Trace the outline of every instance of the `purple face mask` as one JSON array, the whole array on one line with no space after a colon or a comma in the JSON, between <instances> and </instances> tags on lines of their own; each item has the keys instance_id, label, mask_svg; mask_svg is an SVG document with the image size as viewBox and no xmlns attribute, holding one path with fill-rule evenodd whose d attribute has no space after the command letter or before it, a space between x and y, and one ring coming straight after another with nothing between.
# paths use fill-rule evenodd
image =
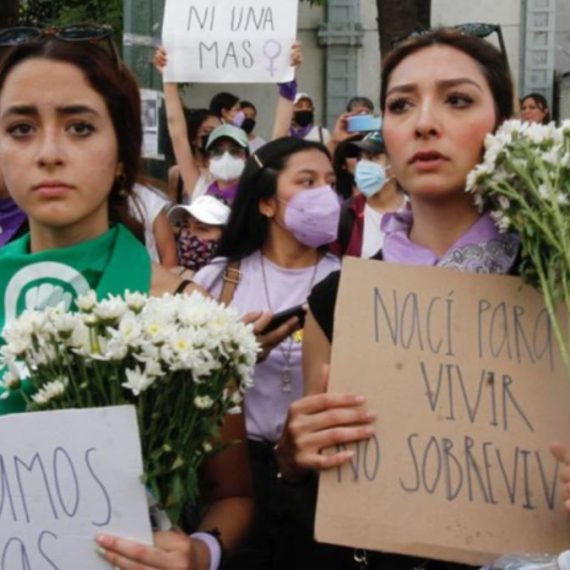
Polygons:
<instances>
[{"instance_id":1,"label":"purple face mask","mask_svg":"<svg viewBox=\"0 0 570 570\"><path fill-rule=\"evenodd\" d=\"M237 112L236 113L232 120L232 124L237 127L241 127L245 119L245 113L241 110Z\"/></svg>"},{"instance_id":2,"label":"purple face mask","mask_svg":"<svg viewBox=\"0 0 570 570\"><path fill-rule=\"evenodd\" d=\"M337 237L340 214L340 205L336 194L328 184L322 187L298 192L287 203L284 219L286 228L295 236L298 241L310 247L316 248L334 241Z\"/></svg>"}]
</instances>

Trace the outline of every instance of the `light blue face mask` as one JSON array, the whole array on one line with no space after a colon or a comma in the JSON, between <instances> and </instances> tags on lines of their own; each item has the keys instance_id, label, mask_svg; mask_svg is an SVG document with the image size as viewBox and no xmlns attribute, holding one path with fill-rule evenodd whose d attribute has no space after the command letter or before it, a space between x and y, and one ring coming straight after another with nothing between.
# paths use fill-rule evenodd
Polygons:
<instances>
[{"instance_id":1,"label":"light blue face mask","mask_svg":"<svg viewBox=\"0 0 570 570\"><path fill-rule=\"evenodd\" d=\"M386 170L384 166L376 162L365 159L360 159L357 164L355 174L355 181L358 188L366 198L369 198L381 190L387 182Z\"/></svg>"}]
</instances>

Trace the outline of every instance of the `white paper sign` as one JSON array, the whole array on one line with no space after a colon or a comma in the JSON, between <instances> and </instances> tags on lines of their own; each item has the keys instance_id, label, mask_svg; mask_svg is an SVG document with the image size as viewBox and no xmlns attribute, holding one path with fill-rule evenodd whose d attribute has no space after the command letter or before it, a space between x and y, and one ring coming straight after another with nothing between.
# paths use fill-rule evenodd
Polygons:
<instances>
[{"instance_id":1,"label":"white paper sign","mask_svg":"<svg viewBox=\"0 0 570 570\"><path fill-rule=\"evenodd\" d=\"M174 82L273 83L293 80L294 72L290 65L290 48L296 37L298 0L166 0L163 24L163 41L168 53L168 64L164 71L164 80Z\"/></svg>"},{"instance_id":2,"label":"white paper sign","mask_svg":"<svg viewBox=\"0 0 570 570\"><path fill-rule=\"evenodd\" d=\"M96 553L94 537L99 532L119 535L147 543L152 541L145 489L140 480L142 472L142 459L135 409L129 405L106 408L25 413L0 417L0 570L109 570L109 565Z\"/></svg>"}]
</instances>

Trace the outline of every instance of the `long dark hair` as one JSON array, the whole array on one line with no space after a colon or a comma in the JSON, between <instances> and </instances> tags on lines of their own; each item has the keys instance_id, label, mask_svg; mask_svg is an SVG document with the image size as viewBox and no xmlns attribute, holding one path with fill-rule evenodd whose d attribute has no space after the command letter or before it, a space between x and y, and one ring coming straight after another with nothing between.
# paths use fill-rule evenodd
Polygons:
<instances>
[{"instance_id":1,"label":"long dark hair","mask_svg":"<svg viewBox=\"0 0 570 570\"><path fill-rule=\"evenodd\" d=\"M352 146L354 142L363 139L362 135L357 134L349 139L341 142L336 148L334 152L332 162L336 180L335 190L339 196L346 200L350 199L354 195L355 179L353 174L349 172L346 166L347 151L357 148Z\"/></svg>"},{"instance_id":2,"label":"long dark hair","mask_svg":"<svg viewBox=\"0 0 570 570\"><path fill-rule=\"evenodd\" d=\"M224 111L228 111L232 109L239 101L239 97L227 92L220 92L213 96L210 102L209 108L210 112L221 119Z\"/></svg>"},{"instance_id":3,"label":"long dark hair","mask_svg":"<svg viewBox=\"0 0 570 570\"><path fill-rule=\"evenodd\" d=\"M139 173L142 141L141 106L138 84L129 69L122 63L115 60L114 56L100 45L89 42L68 42L50 36L10 48L0 63L0 91L2 90L9 74L16 66L28 59L42 59L69 63L82 71L89 84L104 100L113 125L118 145L118 160L123 166L123 175L116 179L112 187L108 198L109 220L114 223L124 223L144 244L144 228L141 222L134 218L130 213L129 202L136 203L133 193L133 187Z\"/></svg>"},{"instance_id":4,"label":"long dark hair","mask_svg":"<svg viewBox=\"0 0 570 570\"><path fill-rule=\"evenodd\" d=\"M514 108L514 96L512 80L508 65L502 53L486 40L449 28L442 28L423 33L405 41L388 54L382 64L381 85L381 109L385 111L387 89L390 77L395 68L407 57L425 48L437 45L449 46L458 50L472 58L478 65L486 79L495 102L496 112L496 127L513 116Z\"/></svg>"},{"instance_id":5,"label":"long dark hair","mask_svg":"<svg viewBox=\"0 0 570 570\"><path fill-rule=\"evenodd\" d=\"M261 248L265 241L269 226L269 220L258 211L260 199L274 197L277 193L278 179L280 174L287 166L288 161L291 156L300 152L311 150L318 150L331 159L330 155L326 147L320 143L289 137L285 137L270 142L262 147L247 160L244 171L240 179L237 192L228 223L222 235L216 254L234 260L238 260L248 256Z\"/></svg>"}]
</instances>

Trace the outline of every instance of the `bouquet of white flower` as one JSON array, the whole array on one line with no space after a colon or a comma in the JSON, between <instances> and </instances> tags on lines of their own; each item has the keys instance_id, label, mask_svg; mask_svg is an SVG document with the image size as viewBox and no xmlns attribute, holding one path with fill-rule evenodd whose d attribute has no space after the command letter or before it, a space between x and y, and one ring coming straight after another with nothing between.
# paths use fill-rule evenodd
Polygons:
<instances>
[{"instance_id":1,"label":"bouquet of white flower","mask_svg":"<svg viewBox=\"0 0 570 570\"><path fill-rule=\"evenodd\" d=\"M525 281L541 290L565 364L570 372L570 351L556 309L557 303L562 302L566 309L566 319L570 314L570 121L557 128L553 123L546 125L523 123L513 120L504 123L495 134L486 135L484 160L468 176L467 191L474 193L475 202L481 210L488 209L502 231L515 230L521 237L521 276Z\"/></svg>"},{"instance_id":2,"label":"bouquet of white flower","mask_svg":"<svg viewBox=\"0 0 570 570\"><path fill-rule=\"evenodd\" d=\"M240 413L244 392L250 384L258 348L251 326L242 324L236 312L200 295L151 297L127 292L124 299L112 296L97 303L95 293L91 292L75 301L79 312L69 313L58 307L39 311L27 311L4 329L5 345L0 348L0 362L6 369L2 380L8 396L11 391L20 391L28 403L28 410L80 408L133 404L136 408L141 436L145 469L145 484L175 524L180 522L185 505L195 503L198 493L197 470L203 459L221 449L217 436L226 413Z\"/></svg>"}]
</instances>

